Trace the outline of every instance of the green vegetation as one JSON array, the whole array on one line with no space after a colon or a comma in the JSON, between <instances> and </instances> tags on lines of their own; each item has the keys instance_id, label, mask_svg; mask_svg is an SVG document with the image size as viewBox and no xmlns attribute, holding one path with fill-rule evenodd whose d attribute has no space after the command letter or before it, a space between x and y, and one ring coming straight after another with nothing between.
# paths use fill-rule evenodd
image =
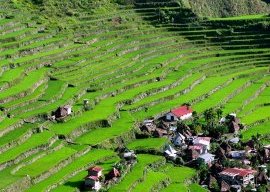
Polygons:
<instances>
[{"instance_id":1,"label":"green vegetation","mask_svg":"<svg viewBox=\"0 0 270 192\"><path fill-rule=\"evenodd\" d=\"M221 17L236 16L252 14L268 13L269 11L269 6L267 2L260 0L255 0L251 1L247 0L230 0L226 1L218 0L219 1L213 0L182 0L185 2L190 6L192 10L202 16L217 17ZM245 16L245 19L255 18L253 17L247 17Z\"/></svg>"},{"instance_id":2,"label":"green vegetation","mask_svg":"<svg viewBox=\"0 0 270 192\"><path fill-rule=\"evenodd\" d=\"M120 119L115 121L112 126L113 127L105 128L97 128L88 133L84 135L83 135L76 140L79 143L93 145L101 143L107 140L112 139L131 130L132 130L133 124L134 122L130 114L129 114L125 112L121 112L120 115Z\"/></svg>"},{"instance_id":3,"label":"green vegetation","mask_svg":"<svg viewBox=\"0 0 270 192\"><path fill-rule=\"evenodd\" d=\"M200 186L201 185L196 184L191 184L189 187L190 191L193 192L205 192L208 191Z\"/></svg>"},{"instance_id":4,"label":"green vegetation","mask_svg":"<svg viewBox=\"0 0 270 192\"><path fill-rule=\"evenodd\" d=\"M75 186L79 189L83 183L84 181L81 179L85 177L87 171L83 170L71 178L65 183L64 184L59 186L52 191L57 192L65 191L67 192L69 191L73 191ZM108 160L102 161L104 162L97 163L97 165L102 167L103 171L102 170L103 174L106 174L111 171L114 165L115 164L119 162L120 158L118 157L113 157Z\"/></svg>"},{"instance_id":5,"label":"green vegetation","mask_svg":"<svg viewBox=\"0 0 270 192\"><path fill-rule=\"evenodd\" d=\"M250 127L246 132L245 130L242 134L243 138L243 140L247 140L251 138L253 136L258 134L265 135L269 134L269 127L270 123L268 122L255 126Z\"/></svg>"},{"instance_id":6,"label":"green vegetation","mask_svg":"<svg viewBox=\"0 0 270 192\"><path fill-rule=\"evenodd\" d=\"M93 165L104 160L105 159L116 155L113 151L105 150L91 150L91 151L80 157L75 159L74 161L67 166L63 168L59 171L53 174L49 177L45 179L37 184L31 187L28 191L29 191L46 190L48 187L58 183L64 178L70 175L75 172L84 170L83 171L85 175L85 169L86 169L92 165Z\"/></svg>"},{"instance_id":7,"label":"green vegetation","mask_svg":"<svg viewBox=\"0 0 270 192\"><path fill-rule=\"evenodd\" d=\"M171 181L171 183L169 186L162 190L162 192L172 192L178 190L184 191L188 191L188 187L185 182L189 180L193 177L195 176L195 170L187 167L179 167L167 166L165 170Z\"/></svg>"},{"instance_id":8,"label":"green vegetation","mask_svg":"<svg viewBox=\"0 0 270 192\"><path fill-rule=\"evenodd\" d=\"M132 142L127 145L127 146L129 149L138 150L154 150L161 151L168 140L167 138L148 138L146 139L139 139Z\"/></svg>"},{"instance_id":9,"label":"green vegetation","mask_svg":"<svg viewBox=\"0 0 270 192\"><path fill-rule=\"evenodd\" d=\"M218 124L220 118L217 111L223 109L223 116L234 111L247 128L241 132L244 141L263 135L266 144L269 131L270 110L269 105L270 82L269 67L270 50L269 17L269 4L264 1L230 0L226 1L201 0L153 1L141 0L134 4L127 0L92 0L88 1L66 0L62 1L50 0L14 0L1 2L0 7L0 129L0 190L8 191L13 187L21 186L23 191L72 191L80 189L88 167L96 164L102 166L105 174L117 163L122 162L116 150L125 147L136 151L138 159L117 183L111 185L108 191L149 191L154 190L167 192L178 191L206 191L196 184L196 170L171 164L161 155L164 145L170 142L168 138L143 138L137 127L146 118L157 117L187 102L197 113L200 126L210 128L204 131L211 134L215 137L228 131ZM52 112L64 105L72 105L72 114L64 118L53 120ZM27 179L28 175L32 181L27 185L22 184L22 179ZM192 129L201 130L191 126Z\"/></svg>"},{"instance_id":10,"label":"green vegetation","mask_svg":"<svg viewBox=\"0 0 270 192\"><path fill-rule=\"evenodd\" d=\"M160 163L165 160L163 157L150 155L141 154L143 155L138 155L138 163L132 168L131 172L127 174L121 182L110 189L109 191L126 191L131 188L134 183L135 182L141 178L143 177L145 168L150 164L156 163ZM161 178L162 176L163 175L159 175L157 179ZM152 180L149 180L150 184L148 185L151 185Z\"/></svg>"},{"instance_id":11,"label":"green vegetation","mask_svg":"<svg viewBox=\"0 0 270 192\"><path fill-rule=\"evenodd\" d=\"M45 132L39 134L35 134L30 138L26 141L20 145L5 152L1 154L0 161L0 163L8 162L7 161L16 159L18 156L32 149L33 148L43 145L48 143L49 139L54 135L50 132L45 131Z\"/></svg>"},{"instance_id":12,"label":"green vegetation","mask_svg":"<svg viewBox=\"0 0 270 192\"><path fill-rule=\"evenodd\" d=\"M22 168L19 171L15 172L19 175L29 175L32 177L38 176L38 175L55 166L63 160L69 157L76 152L75 150L65 147L51 153L40 159L39 159L31 164ZM45 165L47 166L44 166Z\"/></svg>"}]
</instances>

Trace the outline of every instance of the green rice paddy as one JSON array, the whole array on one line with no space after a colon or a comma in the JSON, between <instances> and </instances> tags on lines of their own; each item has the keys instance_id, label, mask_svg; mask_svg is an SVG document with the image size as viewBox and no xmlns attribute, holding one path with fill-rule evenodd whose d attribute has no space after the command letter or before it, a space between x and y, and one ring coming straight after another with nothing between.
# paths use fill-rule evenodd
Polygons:
<instances>
[{"instance_id":1,"label":"green rice paddy","mask_svg":"<svg viewBox=\"0 0 270 192\"><path fill-rule=\"evenodd\" d=\"M106 174L121 159L115 151L119 147L125 146L138 152L138 160L119 181L111 186L107 191L151 191L156 190L164 192L185 191L206 191L192 180L196 175L196 170L167 163L163 156L147 154L151 151L160 155L165 144L170 143L167 138L151 138L136 139L137 126L144 119L159 116L184 103L190 103L192 108L200 113L209 108L223 106L224 114L235 112L248 129L241 132L245 141L258 134L265 135L269 134L270 109L269 104L269 77L270 35L268 30L252 28L248 23L267 22L269 18L263 15L252 15L229 18L213 18L195 23L158 23L155 13L156 6L150 3L147 9L110 3L105 0L89 11L81 7L67 21L63 18L53 24L45 18L40 20L37 13L23 9L22 1L8 1L0 4L0 67L0 103L1 108L0 119L0 190L7 190L23 182L27 178L31 180L28 185L24 185L24 191L77 191L83 183L87 168L96 164L102 166ZM72 114L60 122L50 120L51 113L62 105L72 105ZM174 10L178 8L166 6L161 9ZM83 107L85 98L89 101L87 108ZM15 17L5 18L7 12ZM63 26L56 25L62 21Z\"/></svg>"}]
</instances>

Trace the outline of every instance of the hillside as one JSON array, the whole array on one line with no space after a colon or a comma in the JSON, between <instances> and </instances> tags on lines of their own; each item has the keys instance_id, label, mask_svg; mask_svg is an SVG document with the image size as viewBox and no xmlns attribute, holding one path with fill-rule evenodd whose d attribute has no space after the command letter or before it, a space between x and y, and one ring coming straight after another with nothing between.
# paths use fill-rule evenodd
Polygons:
<instances>
[{"instance_id":1,"label":"hillside","mask_svg":"<svg viewBox=\"0 0 270 192\"><path fill-rule=\"evenodd\" d=\"M268 14L270 10L270 7L269 2L261 0L226 0L227 1L221 0L183 0L186 6L191 8L195 13L201 16L208 17L219 17L238 16L243 15L262 14Z\"/></svg>"},{"instance_id":2,"label":"hillside","mask_svg":"<svg viewBox=\"0 0 270 192\"><path fill-rule=\"evenodd\" d=\"M178 190L195 192L205 190L197 184L203 171L198 172L196 168L190 168L180 157L177 162L167 161L163 155L164 146L172 143L168 137L154 138L150 135L143 135L138 125L146 119L160 117L174 108L187 103L197 112L198 116L203 117L204 111L210 108L223 109L223 114L236 113L248 130L243 130L237 135L247 141L259 133L265 145L270 143L269 135L270 109L269 105L270 83L269 63L270 59L270 48L269 17L260 14L252 17L220 18L209 20L200 19L190 9L179 3L165 1L161 2L144 1L130 2L102 0L82 1L71 0L59 1L53 0L41 1L12 0L14 1L0 1L0 110L0 191L67 191L83 190L84 180L88 167L95 165L101 166L106 174L116 165L124 174L116 183L112 182L104 187L104 191L156 191L173 192ZM131 164L125 165L119 151L125 147L135 150L138 160ZM55 119L57 109L62 106L72 106L72 113L62 118ZM215 17L224 15L218 11L212 10L218 15L209 15Z\"/></svg>"}]
</instances>

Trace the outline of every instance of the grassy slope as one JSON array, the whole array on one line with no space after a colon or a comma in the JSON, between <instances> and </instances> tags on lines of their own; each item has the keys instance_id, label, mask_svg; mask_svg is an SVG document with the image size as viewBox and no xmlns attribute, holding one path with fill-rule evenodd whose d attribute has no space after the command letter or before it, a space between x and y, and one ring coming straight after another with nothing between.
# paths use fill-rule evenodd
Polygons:
<instances>
[{"instance_id":1,"label":"grassy slope","mask_svg":"<svg viewBox=\"0 0 270 192\"><path fill-rule=\"evenodd\" d=\"M32 8L43 7L40 15L42 23L29 28L17 19L0 19L4 33L0 35L0 41L9 41L0 46L5 50L0 53L2 70L0 84L12 86L1 92L0 100L26 91L44 77L57 77L57 81L49 81L19 99L4 103L3 106L12 108L10 112L16 117L6 118L4 111L1 117L0 131L5 130L20 120L36 117L38 121L32 126L24 125L5 135L0 145L3 146L22 137L26 132L38 127L45 127L50 130L35 134L0 154L0 163L15 159L20 155L34 148L48 143L49 139L59 134L67 135L97 120L106 120L115 113L119 112L119 117L112 120L112 127L96 127L84 130L86 132L80 136L75 135L74 141L79 145L65 147L38 159L39 151L17 162L19 166L26 162L33 162L24 166L12 175L12 169L15 165L4 169L0 175L5 180L0 182L0 188L6 187L24 175L37 176L52 169L58 164L82 148L101 144L111 150L102 150L94 149L78 157L57 172L49 175L27 191L44 191L52 186L56 187L55 191L74 191L82 182L86 167L97 163L109 169L119 159L113 151L119 141L126 142L126 133L133 131L134 123L150 116L154 116L186 102L194 102L193 107L200 112L209 107L220 105L224 100L225 110L239 110L244 122L252 123L258 120L269 118L269 107L262 105L268 102L269 88L241 108L244 102L254 95L265 81L256 86L250 86L228 101L226 99L251 79L268 73L269 46L264 36L257 35L252 37L260 42L265 39L267 47L261 47L252 41L245 41L251 31L232 32L228 29L221 29L224 38L219 37L218 30L189 26L180 26L176 29L163 25L158 29L141 18L155 13L138 13L128 7L119 9L116 4L110 3L106 0L100 1L83 1L68 0L62 1L49 0L40 5L27 4ZM162 167L157 171L148 166L159 161L165 163L162 156L138 155L138 162L119 184L112 187L111 191L126 191L135 183L135 190L140 191L146 187L149 191L165 180L170 180L170 184L164 191L175 191L175 189L197 191L201 190L198 185L186 186L185 179L193 178L195 171L185 167ZM46 122L39 114L49 114L58 107L68 103L74 104L73 115L63 123ZM128 141L127 146L133 149L160 150L168 139L149 138L140 140ZM244 136L245 140L257 132L267 134L268 123L249 129ZM84 111L82 103L87 97L93 110ZM261 19L261 15L238 17L228 19ZM192 90L184 91L202 76L206 78L201 83L193 85ZM48 26L53 30L37 33L38 27ZM30 18L32 12L24 12L24 16L19 13L14 14ZM31 50L27 55L19 55L21 50ZM21 79L23 72L30 67L31 71ZM26 8L16 0L18 10ZM52 64L52 68L39 66L44 63ZM86 89L97 88L94 92L84 93ZM246 10L243 3L238 9L250 13ZM7 67L11 64L15 64L16 68L11 70ZM258 64L254 58L262 60L265 64ZM212 11L206 8L201 10L206 14ZM119 111L117 107L127 110L139 110L137 111ZM237 78L232 83L224 84L233 78ZM150 171L144 176L144 170L149 167ZM12 84L13 79L19 79L17 83ZM121 14L122 23L117 23ZM79 41L90 41L85 45ZM56 146L63 141L58 141L52 148ZM107 145L107 140L115 143ZM78 31L72 33L71 28ZM176 34L173 30L182 32ZM159 82L156 77L162 77ZM221 49L222 44L226 50ZM44 154L50 150L45 149ZM181 80L185 75L190 75ZM72 87L67 84L77 85Z\"/></svg>"},{"instance_id":2,"label":"grassy slope","mask_svg":"<svg viewBox=\"0 0 270 192\"><path fill-rule=\"evenodd\" d=\"M245 15L258 14L262 14L262 13L266 14L270 11L270 7L265 1L259 0L251 0L253 1L245 0L194 0L182 0L185 1L189 5L194 12L201 16L212 17L221 17L236 16Z\"/></svg>"}]
</instances>

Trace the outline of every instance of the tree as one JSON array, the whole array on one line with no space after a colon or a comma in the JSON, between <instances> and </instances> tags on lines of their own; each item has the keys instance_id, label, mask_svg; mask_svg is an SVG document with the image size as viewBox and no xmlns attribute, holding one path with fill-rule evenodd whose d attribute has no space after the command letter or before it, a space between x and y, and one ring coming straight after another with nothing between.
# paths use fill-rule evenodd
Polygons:
<instances>
[{"instance_id":1,"label":"tree","mask_svg":"<svg viewBox=\"0 0 270 192\"><path fill-rule=\"evenodd\" d=\"M202 126L200 125L196 125L193 129L194 133L197 135L200 133L202 133Z\"/></svg>"},{"instance_id":2,"label":"tree","mask_svg":"<svg viewBox=\"0 0 270 192\"><path fill-rule=\"evenodd\" d=\"M216 111L218 119L221 119L223 112L222 108L221 107L216 110Z\"/></svg>"},{"instance_id":3,"label":"tree","mask_svg":"<svg viewBox=\"0 0 270 192\"><path fill-rule=\"evenodd\" d=\"M209 130L210 134L214 136L215 138L219 138L224 134L229 132L229 128L227 126L221 125L218 124L218 125L215 124L209 128Z\"/></svg>"},{"instance_id":4,"label":"tree","mask_svg":"<svg viewBox=\"0 0 270 192\"><path fill-rule=\"evenodd\" d=\"M209 175L209 170L208 166L204 163L200 163L202 164L199 164L199 168L198 169L200 177L200 180L205 180L205 178L207 178L208 173Z\"/></svg>"},{"instance_id":5,"label":"tree","mask_svg":"<svg viewBox=\"0 0 270 192\"><path fill-rule=\"evenodd\" d=\"M216 115L216 114L213 108L211 108L207 109L207 110L203 112L204 117L208 125L213 126L215 121Z\"/></svg>"},{"instance_id":6,"label":"tree","mask_svg":"<svg viewBox=\"0 0 270 192\"><path fill-rule=\"evenodd\" d=\"M210 187L212 192L220 192L220 188L216 179L214 182L213 180L213 184L212 182Z\"/></svg>"},{"instance_id":7,"label":"tree","mask_svg":"<svg viewBox=\"0 0 270 192\"><path fill-rule=\"evenodd\" d=\"M180 132L183 130L184 130L189 127L182 121L178 121L177 124L177 131Z\"/></svg>"},{"instance_id":8,"label":"tree","mask_svg":"<svg viewBox=\"0 0 270 192\"><path fill-rule=\"evenodd\" d=\"M257 191L260 192L267 192L267 189L265 185L262 185L258 187Z\"/></svg>"},{"instance_id":9,"label":"tree","mask_svg":"<svg viewBox=\"0 0 270 192\"><path fill-rule=\"evenodd\" d=\"M32 0L33 4L39 5L43 5L43 0Z\"/></svg>"},{"instance_id":10,"label":"tree","mask_svg":"<svg viewBox=\"0 0 270 192\"><path fill-rule=\"evenodd\" d=\"M177 157L175 161L176 164L180 165L184 165L185 162L184 161L182 158L183 157Z\"/></svg>"},{"instance_id":11,"label":"tree","mask_svg":"<svg viewBox=\"0 0 270 192\"><path fill-rule=\"evenodd\" d=\"M195 111L192 112L192 117L193 125L195 126L199 124L199 116L197 112Z\"/></svg>"}]
</instances>

